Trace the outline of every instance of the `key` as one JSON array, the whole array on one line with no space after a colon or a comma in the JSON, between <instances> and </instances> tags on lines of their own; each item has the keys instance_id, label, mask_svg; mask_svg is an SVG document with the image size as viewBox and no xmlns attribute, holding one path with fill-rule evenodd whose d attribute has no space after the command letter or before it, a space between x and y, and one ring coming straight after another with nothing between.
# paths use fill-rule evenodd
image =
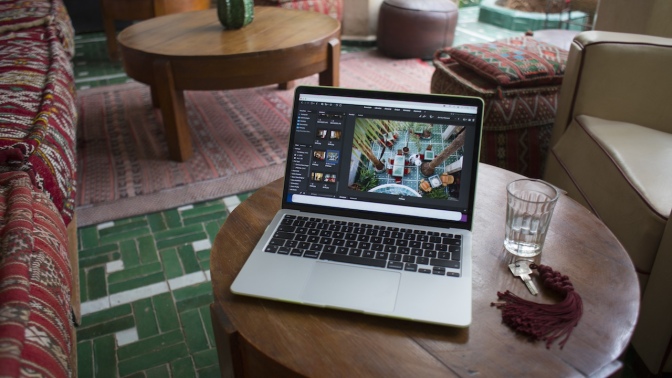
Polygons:
<instances>
[{"instance_id":1,"label":"key","mask_svg":"<svg viewBox=\"0 0 672 378\"><path fill-rule=\"evenodd\" d=\"M509 268L514 276L521 278L532 295L537 295L538 291L531 278L529 275L532 271L528 264L521 262L513 262L515 263L509 264Z\"/></svg>"}]
</instances>

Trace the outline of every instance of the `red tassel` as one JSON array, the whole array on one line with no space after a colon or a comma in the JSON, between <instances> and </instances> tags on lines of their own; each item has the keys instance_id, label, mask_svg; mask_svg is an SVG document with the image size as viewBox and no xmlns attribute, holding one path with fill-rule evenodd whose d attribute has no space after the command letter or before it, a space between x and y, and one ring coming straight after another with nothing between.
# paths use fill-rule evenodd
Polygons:
<instances>
[{"instance_id":1,"label":"red tassel","mask_svg":"<svg viewBox=\"0 0 672 378\"><path fill-rule=\"evenodd\" d=\"M548 349L556 339L565 336L559 343L561 350L582 316L583 308L582 299L574 289L568 277L564 276L547 266L531 264L529 268L538 270L544 286L564 297L561 303L553 304L540 304L522 299L509 291L497 293L499 299L505 301L491 304L502 311L503 322L508 326L516 331L529 337L533 340L545 340Z\"/></svg>"}]
</instances>

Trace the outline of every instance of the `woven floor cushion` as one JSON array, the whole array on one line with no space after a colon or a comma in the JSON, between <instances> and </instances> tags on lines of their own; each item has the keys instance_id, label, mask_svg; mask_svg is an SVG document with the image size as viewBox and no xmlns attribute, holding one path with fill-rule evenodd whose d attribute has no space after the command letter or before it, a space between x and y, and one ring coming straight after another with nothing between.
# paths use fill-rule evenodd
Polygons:
<instances>
[{"instance_id":1,"label":"woven floor cushion","mask_svg":"<svg viewBox=\"0 0 672 378\"><path fill-rule=\"evenodd\" d=\"M502 87L528 87L544 85L560 84L564 75L568 51L551 44L537 40L530 36L516 36L497 41L475 44L465 44L447 49L447 53L452 59L476 72L480 75L495 82Z\"/></svg>"},{"instance_id":2,"label":"woven floor cushion","mask_svg":"<svg viewBox=\"0 0 672 378\"><path fill-rule=\"evenodd\" d=\"M32 181L26 172L0 173L0 300L0 377L70 377L70 361L72 350L72 331L70 295L72 277L68 261L66 229L57 210L44 193L33 188Z\"/></svg>"},{"instance_id":3,"label":"woven floor cushion","mask_svg":"<svg viewBox=\"0 0 672 378\"><path fill-rule=\"evenodd\" d=\"M22 171L28 173L36 187L45 192L53 202L67 225L72 218L75 198L75 131L76 119L74 79L70 60L73 46L70 21L60 0L46 1L15 1L15 7L27 6L34 17L22 17L6 8L9 1L0 1L0 16L8 17L0 20L0 26L12 26L0 35L0 172Z\"/></svg>"},{"instance_id":4,"label":"woven floor cushion","mask_svg":"<svg viewBox=\"0 0 672 378\"><path fill-rule=\"evenodd\" d=\"M555 119L560 85L552 85L516 88L503 88L494 82L483 77L466 67L462 66L439 50L434 57L435 70L431 82L431 92L435 93L483 97L485 105L481 154L479 161L513 171L529 177L538 178L542 177L549 146L552 127Z\"/></svg>"}]
</instances>

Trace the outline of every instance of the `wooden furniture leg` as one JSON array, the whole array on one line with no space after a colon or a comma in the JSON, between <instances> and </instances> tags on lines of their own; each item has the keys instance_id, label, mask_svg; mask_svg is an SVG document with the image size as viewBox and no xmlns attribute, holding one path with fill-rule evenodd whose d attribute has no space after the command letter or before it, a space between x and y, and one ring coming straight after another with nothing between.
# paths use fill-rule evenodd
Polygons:
<instances>
[{"instance_id":1,"label":"wooden furniture leg","mask_svg":"<svg viewBox=\"0 0 672 378\"><path fill-rule=\"evenodd\" d=\"M199 10L204 10L216 6L216 3L209 0L153 0L152 2L155 16L167 15L169 14Z\"/></svg>"},{"instance_id":2,"label":"wooden furniture leg","mask_svg":"<svg viewBox=\"0 0 672 378\"><path fill-rule=\"evenodd\" d=\"M184 94L182 90L176 89L172 68L170 62L163 60L157 60L154 65L155 71L155 88L152 90L156 97L152 102L158 101L162 113L163 121L169 152L169 157L174 160L182 162L190 158L193 153L189 126L187 121Z\"/></svg>"},{"instance_id":3,"label":"wooden furniture leg","mask_svg":"<svg viewBox=\"0 0 672 378\"><path fill-rule=\"evenodd\" d=\"M119 60L119 53L116 38L116 29L115 24L114 15L108 3L111 0L101 0L101 10L103 19L103 23L104 31L106 36L106 40L108 55L111 60Z\"/></svg>"},{"instance_id":4,"label":"wooden furniture leg","mask_svg":"<svg viewBox=\"0 0 672 378\"><path fill-rule=\"evenodd\" d=\"M331 86L338 87L340 84L340 69L339 65L340 59L340 41L337 37L333 39L328 42L328 66L327 70L320 73L319 76L319 86Z\"/></svg>"},{"instance_id":5,"label":"wooden furniture leg","mask_svg":"<svg viewBox=\"0 0 672 378\"><path fill-rule=\"evenodd\" d=\"M327 70L319 74L319 85L328 86L339 86L340 79L339 75L340 47L340 39L335 38L328 42L328 66ZM281 90L286 90L294 88L296 82L292 81L281 83L277 86Z\"/></svg>"},{"instance_id":6,"label":"wooden furniture leg","mask_svg":"<svg viewBox=\"0 0 672 378\"><path fill-rule=\"evenodd\" d=\"M295 81L289 81L287 82L278 84L278 88L281 90L286 90L294 88L295 84Z\"/></svg>"},{"instance_id":7,"label":"wooden furniture leg","mask_svg":"<svg viewBox=\"0 0 672 378\"><path fill-rule=\"evenodd\" d=\"M211 318L215 339L220 369L222 377L244 377L241 352L240 349L239 334L224 313L219 305L215 303L210 305Z\"/></svg>"},{"instance_id":8,"label":"wooden furniture leg","mask_svg":"<svg viewBox=\"0 0 672 378\"><path fill-rule=\"evenodd\" d=\"M151 100L153 108L160 108L159 95L158 95L156 86L150 86L150 92Z\"/></svg>"},{"instance_id":9,"label":"wooden furniture leg","mask_svg":"<svg viewBox=\"0 0 672 378\"><path fill-rule=\"evenodd\" d=\"M221 376L226 378L239 377L266 377L289 378L301 377L300 375L270 359L253 346L248 343L235 327L224 312L221 303L212 303L210 307L211 318L220 368Z\"/></svg>"}]
</instances>

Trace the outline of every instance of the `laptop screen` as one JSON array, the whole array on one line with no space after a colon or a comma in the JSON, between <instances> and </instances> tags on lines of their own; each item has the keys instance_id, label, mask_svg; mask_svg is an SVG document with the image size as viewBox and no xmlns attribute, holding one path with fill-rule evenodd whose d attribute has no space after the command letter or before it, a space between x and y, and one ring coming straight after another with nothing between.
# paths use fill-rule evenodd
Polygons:
<instances>
[{"instance_id":1,"label":"laptop screen","mask_svg":"<svg viewBox=\"0 0 672 378\"><path fill-rule=\"evenodd\" d=\"M400 93L318 87L298 87L295 95L284 191L283 207L329 214L354 216L406 223L412 221L422 224L452 227L471 228L476 174L480 144L483 102L477 98L422 94Z\"/></svg>"}]
</instances>

